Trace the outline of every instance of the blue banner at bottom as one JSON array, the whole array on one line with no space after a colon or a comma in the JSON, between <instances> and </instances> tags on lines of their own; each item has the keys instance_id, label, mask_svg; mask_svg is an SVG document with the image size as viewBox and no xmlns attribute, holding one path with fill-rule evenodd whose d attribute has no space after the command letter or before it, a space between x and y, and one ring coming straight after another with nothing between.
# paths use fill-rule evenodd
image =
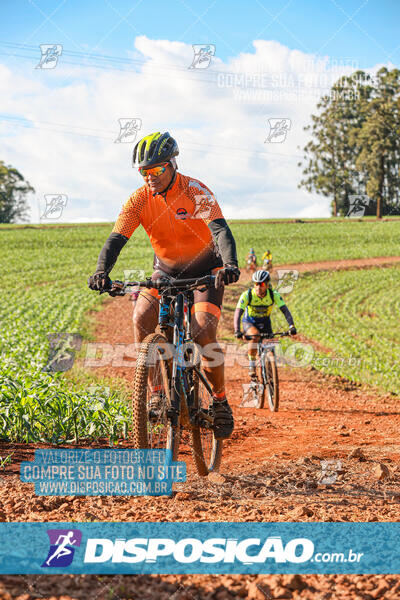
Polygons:
<instances>
[{"instance_id":1,"label":"blue banner at bottom","mask_svg":"<svg viewBox=\"0 0 400 600\"><path fill-rule=\"evenodd\" d=\"M400 574L400 523L232 523L222 522L204 523L192 522L158 523L0 523L0 574L188 574L297 574Z\"/></svg>"}]
</instances>

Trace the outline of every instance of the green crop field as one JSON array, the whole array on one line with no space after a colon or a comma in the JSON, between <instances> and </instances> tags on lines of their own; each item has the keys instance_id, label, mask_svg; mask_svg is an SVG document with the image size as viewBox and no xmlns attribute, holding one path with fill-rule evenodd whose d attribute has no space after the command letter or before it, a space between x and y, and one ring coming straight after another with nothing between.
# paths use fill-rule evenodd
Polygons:
<instances>
[{"instance_id":1,"label":"green crop field","mask_svg":"<svg viewBox=\"0 0 400 600\"><path fill-rule=\"evenodd\" d=\"M81 329L85 313L93 304L93 299L85 290L64 280L63 285L40 285L25 289L21 286L14 293L9 289L0 296L0 319L2 323L0 339L0 438L16 441L45 441L56 443L76 440L85 437L109 437L114 439L126 431L128 414L126 405L118 400L115 393L110 395L100 388L92 391L83 389L72 380L66 382L61 372L46 372L49 353L48 334L61 332L76 333Z\"/></svg>"},{"instance_id":2,"label":"green crop field","mask_svg":"<svg viewBox=\"0 0 400 600\"><path fill-rule=\"evenodd\" d=\"M87 288L87 277L94 272L98 254L111 229L111 224L88 224L72 226L0 226L0 244L2 259L0 318L2 325L0 336L0 438L13 440L62 442L84 437L106 436L114 438L126 429L130 414L120 386L111 384L112 395L89 392L88 387L95 377L83 375L73 368L66 379L62 373L46 372L49 350L48 334L61 332L80 333L86 338L91 335L87 325L87 312L100 306L102 298ZM396 382L392 369L395 354L390 354L390 332L396 312L391 313L382 300L385 296L394 308L395 289L390 287L385 275L385 285L379 283L379 274L390 274L395 282L399 270L379 270L372 285L372 271L340 273L302 277L289 301L293 308L301 329L311 338L319 339L334 351L360 353L368 360L374 355L379 364L376 374L369 375L368 382L390 390ZM309 223L273 222L231 223L238 247L238 253L242 264L250 246L254 247L259 255L267 246L272 250L275 264L306 261L393 255L397 253L398 222L328 222ZM113 278L122 278L124 269L143 269L147 275L151 273L153 253L145 232L140 228L123 250L112 274ZM372 332L368 334L368 318L363 313L378 313L379 317L371 317ZM377 300L379 309L373 307L366 290ZM386 339L382 352L378 352L378 339ZM352 288L361 291L351 304ZM365 305L357 314L361 297ZM366 368L358 374L364 381ZM328 308L334 299L335 310ZM341 334L335 337L334 329Z\"/></svg>"},{"instance_id":3,"label":"green crop field","mask_svg":"<svg viewBox=\"0 0 400 600\"><path fill-rule=\"evenodd\" d=\"M341 376L355 382L367 384L398 395L400 388L400 346L398 341L399 331L400 293L400 266L386 268L343 271L301 275L292 292L286 296L286 301L292 311L298 328L306 337L317 341L326 349L332 350L331 354L317 352L312 363L324 372Z\"/></svg>"},{"instance_id":4,"label":"green crop field","mask_svg":"<svg viewBox=\"0 0 400 600\"><path fill-rule=\"evenodd\" d=\"M231 222L231 228L239 248L238 255L242 266L250 247L254 248L257 256L261 257L267 248L271 250L274 264L278 264L373 257L398 255L398 244L400 225L398 221L383 222L375 221L355 221L349 219L340 221L292 223L288 222L259 223L250 221L243 223Z\"/></svg>"}]
</instances>

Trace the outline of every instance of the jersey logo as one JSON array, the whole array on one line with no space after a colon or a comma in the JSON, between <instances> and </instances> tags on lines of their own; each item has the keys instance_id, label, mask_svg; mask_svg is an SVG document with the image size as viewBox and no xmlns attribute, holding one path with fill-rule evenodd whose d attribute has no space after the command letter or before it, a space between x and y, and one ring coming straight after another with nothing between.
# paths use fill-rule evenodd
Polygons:
<instances>
[{"instance_id":1,"label":"jersey logo","mask_svg":"<svg viewBox=\"0 0 400 600\"><path fill-rule=\"evenodd\" d=\"M185 220L188 218L190 218L190 216L185 208L178 208L176 211L175 218L181 220Z\"/></svg>"}]
</instances>

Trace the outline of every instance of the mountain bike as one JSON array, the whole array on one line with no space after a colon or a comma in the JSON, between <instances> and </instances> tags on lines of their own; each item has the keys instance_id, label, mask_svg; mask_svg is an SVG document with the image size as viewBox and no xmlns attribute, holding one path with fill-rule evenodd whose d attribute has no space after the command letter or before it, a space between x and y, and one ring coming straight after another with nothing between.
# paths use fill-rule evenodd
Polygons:
<instances>
[{"instance_id":1,"label":"mountain bike","mask_svg":"<svg viewBox=\"0 0 400 600\"><path fill-rule=\"evenodd\" d=\"M246 263L245 267L247 272L255 272L257 269L257 261L250 258L248 258L247 260L246 258Z\"/></svg>"},{"instance_id":2,"label":"mountain bike","mask_svg":"<svg viewBox=\"0 0 400 600\"><path fill-rule=\"evenodd\" d=\"M267 270L267 271L271 272L273 268L272 261L272 259L264 259L262 267L263 270Z\"/></svg>"},{"instance_id":3,"label":"mountain bike","mask_svg":"<svg viewBox=\"0 0 400 600\"><path fill-rule=\"evenodd\" d=\"M191 328L191 309L193 305L193 292L196 288L202 291L215 285L215 276L210 275L199 278L181 280L164 278L157 280L146 279L146 281L124 283L113 281L114 295L123 295L128 292L130 287L141 288L155 288L160 292L158 326L155 333L148 335L142 342L137 360L133 386L132 409L132 424L134 447L138 449L149 448L163 448L171 450L173 460L177 460L180 441L184 429L189 432L192 455L199 475L204 476L213 471L217 471L220 465L222 456L223 441L215 438L213 430L212 400L212 390L200 366L200 351L192 339Z\"/></svg>"},{"instance_id":4,"label":"mountain bike","mask_svg":"<svg viewBox=\"0 0 400 600\"><path fill-rule=\"evenodd\" d=\"M275 348L280 342L273 338L288 336L291 334L288 332L260 333L256 335L243 335L244 338L250 340L255 338L259 338L257 348L259 367L259 378L256 376L251 382L247 393L252 402L252 406L259 409L264 408L266 393L269 407L272 412L277 412L279 407L279 383Z\"/></svg>"}]
</instances>

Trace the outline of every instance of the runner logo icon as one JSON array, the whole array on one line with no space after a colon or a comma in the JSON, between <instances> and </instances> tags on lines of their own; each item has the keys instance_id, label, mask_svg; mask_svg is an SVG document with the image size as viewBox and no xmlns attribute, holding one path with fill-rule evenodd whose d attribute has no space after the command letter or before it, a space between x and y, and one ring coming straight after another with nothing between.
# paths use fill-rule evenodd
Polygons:
<instances>
[{"instance_id":1,"label":"runner logo icon","mask_svg":"<svg viewBox=\"0 0 400 600\"><path fill-rule=\"evenodd\" d=\"M75 550L74 546L79 548L82 538L82 531L75 529L52 529L47 531L50 543L50 548L46 560L41 566L44 567L66 567L71 564L74 556Z\"/></svg>"}]
</instances>

